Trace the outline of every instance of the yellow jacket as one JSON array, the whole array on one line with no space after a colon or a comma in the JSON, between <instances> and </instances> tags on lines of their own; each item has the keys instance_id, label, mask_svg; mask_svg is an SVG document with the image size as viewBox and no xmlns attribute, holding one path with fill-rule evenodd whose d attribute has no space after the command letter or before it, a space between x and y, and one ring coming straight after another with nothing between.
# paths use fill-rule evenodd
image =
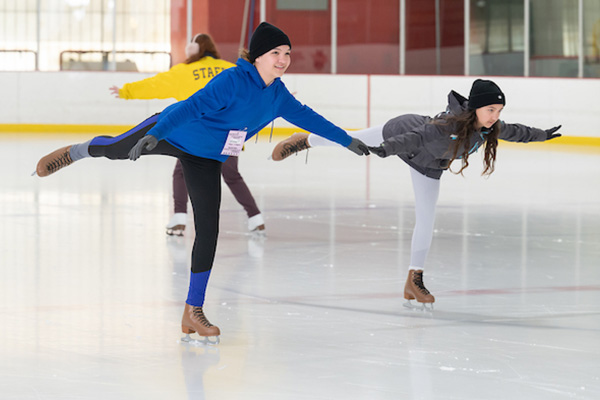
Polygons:
<instances>
[{"instance_id":1,"label":"yellow jacket","mask_svg":"<svg viewBox=\"0 0 600 400\"><path fill-rule=\"evenodd\" d=\"M125 84L119 91L119 97L126 99L161 99L174 98L179 101L186 99L196 92L204 87L209 81L221 71L236 65L227 61L207 56L197 61L189 64L181 63L174 66L168 71L160 73L156 75L140 81Z\"/></svg>"}]
</instances>

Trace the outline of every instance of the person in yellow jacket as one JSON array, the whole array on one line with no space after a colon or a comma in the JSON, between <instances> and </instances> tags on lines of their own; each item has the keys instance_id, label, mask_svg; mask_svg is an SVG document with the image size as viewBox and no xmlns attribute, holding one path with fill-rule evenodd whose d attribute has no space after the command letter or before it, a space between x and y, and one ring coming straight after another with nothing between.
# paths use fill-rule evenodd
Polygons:
<instances>
[{"instance_id":1,"label":"person in yellow jacket","mask_svg":"<svg viewBox=\"0 0 600 400\"><path fill-rule=\"evenodd\" d=\"M170 70L142 80L125 84L122 88L113 85L109 90L118 98L129 99L163 99L174 98L179 101L186 99L206 85L211 79L224 70L235 66L235 64L222 60L214 42L209 34L197 34L186 47L185 51L187 59L182 63L173 66ZM238 157L231 156L222 164L222 175L225 182L240 205L242 205L248 216L248 229L252 232L263 234L265 229L264 220L249 189L238 171ZM188 194L183 175L181 163L177 161L173 174L173 186L174 214L167 225L167 235L182 235L187 221L187 210Z\"/></svg>"}]
</instances>

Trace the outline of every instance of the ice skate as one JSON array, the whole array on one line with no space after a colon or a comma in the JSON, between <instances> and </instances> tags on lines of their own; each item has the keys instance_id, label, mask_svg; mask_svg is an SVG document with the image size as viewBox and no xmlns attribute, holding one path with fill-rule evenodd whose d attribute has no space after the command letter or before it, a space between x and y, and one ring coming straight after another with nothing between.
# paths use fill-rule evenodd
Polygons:
<instances>
[{"instance_id":1,"label":"ice skate","mask_svg":"<svg viewBox=\"0 0 600 400\"><path fill-rule=\"evenodd\" d=\"M253 216L248 219L248 228L251 236L258 238L262 238L266 237L266 232L264 220L261 213Z\"/></svg>"},{"instance_id":2,"label":"ice skate","mask_svg":"<svg viewBox=\"0 0 600 400\"><path fill-rule=\"evenodd\" d=\"M274 161L280 161L288 157L293 154L297 153L303 150L310 148L310 146L307 139L308 135L307 133L297 132L288 138L278 143L273 150L271 157Z\"/></svg>"},{"instance_id":3,"label":"ice skate","mask_svg":"<svg viewBox=\"0 0 600 400\"><path fill-rule=\"evenodd\" d=\"M175 213L171 218L169 222L166 227L166 231L167 235L172 236L183 236L183 235L187 221L187 213Z\"/></svg>"},{"instance_id":4,"label":"ice skate","mask_svg":"<svg viewBox=\"0 0 600 400\"><path fill-rule=\"evenodd\" d=\"M266 231L265 226L266 225L262 224L250 231L250 233L251 237L257 240L261 240L266 238Z\"/></svg>"},{"instance_id":5,"label":"ice skate","mask_svg":"<svg viewBox=\"0 0 600 400\"><path fill-rule=\"evenodd\" d=\"M186 303L182 319L182 332L187 335L182 338L182 342L187 342L199 344L204 344L215 345L220 343L220 329L216 326L210 323L204 314L202 307L192 306ZM189 335L197 332L199 336L204 337L205 338L200 340L192 339ZM210 337L215 337L215 339L211 341Z\"/></svg>"},{"instance_id":6,"label":"ice skate","mask_svg":"<svg viewBox=\"0 0 600 400\"><path fill-rule=\"evenodd\" d=\"M37 164L35 173L40 177L45 177L73 163L70 153L71 146L67 146L62 148L58 149L47 155L41 158Z\"/></svg>"},{"instance_id":7,"label":"ice skate","mask_svg":"<svg viewBox=\"0 0 600 400\"><path fill-rule=\"evenodd\" d=\"M404 306L411 309L424 310L433 311L433 303L436 301L434 297L425 286L423 282L423 270L415 270L411 269L409 271L404 290L404 297L407 301ZM419 304L413 304L410 300L416 300Z\"/></svg>"}]
</instances>

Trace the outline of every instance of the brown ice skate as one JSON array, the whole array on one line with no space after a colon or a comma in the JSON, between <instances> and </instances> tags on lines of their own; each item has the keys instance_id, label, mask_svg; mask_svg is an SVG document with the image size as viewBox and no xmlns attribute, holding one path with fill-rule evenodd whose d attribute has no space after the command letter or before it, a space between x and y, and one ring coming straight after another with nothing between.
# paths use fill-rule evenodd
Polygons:
<instances>
[{"instance_id":1,"label":"brown ice skate","mask_svg":"<svg viewBox=\"0 0 600 400\"><path fill-rule=\"evenodd\" d=\"M38 163L36 168L36 172L38 176L43 177L47 176L73 163L73 160L71 159L70 152L71 146L67 146L54 151L41 158Z\"/></svg>"},{"instance_id":2,"label":"brown ice skate","mask_svg":"<svg viewBox=\"0 0 600 400\"><path fill-rule=\"evenodd\" d=\"M187 342L193 341L189 335L195 333L206 338L202 342L206 344L219 344L220 340L219 337L220 333L220 329L216 326L210 323L204 314L202 307L192 306L186 303L182 319L182 332L187 335L181 340ZM209 337L217 337L214 341L209 340Z\"/></svg>"},{"instance_id":3,"label":"brown ice skate","mask_svg":"<svg viewBox=\"0 0 600 400\"><path fill-rule=\"evenodd\" d=\"M308 138L308 133L298 132L288 138L278 143L273 150L271 158L275 161L280 161L288 157L293 154L297 153L303 150L310 148L307 138Z\"/></svg>"},{"instance_id":4,"label":"brown ice skate","mask_svg":"<svg viewBox=\"0 0 600 400\"><path fill-rule=\"evenodd\" d=\"M409 271L404 290L404 298L408 301L403 305L408 308L419 309L433 309L433 303L435 302L435 298L424 285L423 280L423 270L415 270L411 269ZM419 306L413 305L410 300L415 300L422 305ZM428 303L430 307L426 307Z\"/></svg>"}]
</instances>

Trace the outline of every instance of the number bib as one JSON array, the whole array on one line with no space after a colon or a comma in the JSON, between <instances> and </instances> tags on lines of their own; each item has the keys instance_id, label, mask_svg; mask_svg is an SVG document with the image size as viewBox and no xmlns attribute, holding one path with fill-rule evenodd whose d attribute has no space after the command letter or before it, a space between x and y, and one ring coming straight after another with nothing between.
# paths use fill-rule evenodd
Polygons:
<instances>
[{"instance_id":1,"label":"number bib","mask_svg":"<svg viewBox=\"0 0 600 400\"><path fill-rule=\"evenodd\" d=\"M245 140L248 131L230 130L224 147L220 155L238 156L242 150Z\"/></svg>"}]
</instances>

